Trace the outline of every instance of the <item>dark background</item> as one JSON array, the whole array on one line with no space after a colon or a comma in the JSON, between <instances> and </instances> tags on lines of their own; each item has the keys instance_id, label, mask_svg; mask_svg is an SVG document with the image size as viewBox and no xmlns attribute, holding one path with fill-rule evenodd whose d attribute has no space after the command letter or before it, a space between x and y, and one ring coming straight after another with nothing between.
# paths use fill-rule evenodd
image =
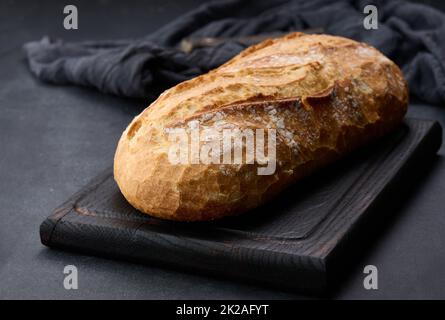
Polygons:
<instances>
[{"instance_id":1,"label":"dark background","mask_svg":"<svg viewBox=\"0 0 445 320\"><path fill-rule=\"evenodd\" d=\"M90 89L67 86L53 86L39 82L28 71L21 47L24 42L40 39L44 34L69 40L136 38L147 34L202 2L197 0L177 1L160 0L140 1L21 1L1 0L0 5L0 299L25 298L62 298L66 299L95 298L127 299L134 298L161 299L272 299L305 298L298 294L172 270L98 258L49 249L41 245L38 232L39 225L51 211L105 168L111 165L117 141L128 122L145 107L149 101L123 99L102 94ZM405 200L383 230L375 230L375 242L358 261L343 285L334 292L333 298L344 299L409 298L445 298L445 150L442 146L440 153ZM409 108L409 116L439 120L445 126L445 106L430 106L414 101ZM368 264L377 265L379 272L379 291L363 290L363 267ZM79 11L79 29L66 31L63 27L63 7L68 4L76 4ZM63 267L69 264L75 265L79 272L79 289L67 291L63 287ZM445 9L445 2L424 1L441 9Z\"/></svg>"}]
</instances>

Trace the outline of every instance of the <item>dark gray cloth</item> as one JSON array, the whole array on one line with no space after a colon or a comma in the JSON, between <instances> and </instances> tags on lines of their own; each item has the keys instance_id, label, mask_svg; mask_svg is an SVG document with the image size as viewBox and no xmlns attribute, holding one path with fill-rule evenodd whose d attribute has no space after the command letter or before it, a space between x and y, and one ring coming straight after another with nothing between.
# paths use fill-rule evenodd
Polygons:
<instances>
[{"instance_id":1,"label":"dark gray cloth","mask_svg":"<svg viewBox=\"0 0 445 320\"><path fill-rule=\"evenodd\" d=\"M371 2L378 7L379 26L377 30L366 30L363 26L363 9L370 1L341 1L319 0L311 1L289 0L226 0L208 3L176 19L162 28L142 39L113 41L70 43L50 40L46 37L40 41L28 43L24 45L31 71L42 80L58 84L74 84L94 87L104 92L131 97L152 97L177 83L205 72L220 65L241 51L245 46L235 41L227 41L215 47L195 49L189 55L178 50L179 42L186 37L225 37L244 36L276 32L285 32L310 28L322 27L326 33L343 36L366 42L378 48L401 67L408 81L413 95L428 102L437 104L445 102L445 41L441 41L445 33L445 15L430 7L398 0Z\"/></svg>"}]
</instances>

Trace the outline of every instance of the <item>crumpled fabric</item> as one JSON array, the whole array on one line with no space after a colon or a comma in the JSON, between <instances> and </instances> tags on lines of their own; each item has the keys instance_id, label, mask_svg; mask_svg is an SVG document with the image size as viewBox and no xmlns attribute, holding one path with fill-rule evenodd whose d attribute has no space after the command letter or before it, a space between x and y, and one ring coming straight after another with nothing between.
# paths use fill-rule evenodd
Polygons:
<instances>
[{"instance_id":1,"label":"crumpled fabric","mask_svg":"<svg viewBox=\"0 0 445 320\"><path fill-rule=\"evenodd\" d=\"M378 30L366 30L363 25L364 14L362 9L371 2L364 0L345 0L341 1L321 0L310 1L296 0L224 0L205 4L177 18L155 32L140 39L109 41L89 41L77 43L67 43L60 40L53 41L46 37L39 41L26 43L24 47L31 72L42 80L56 84L70 84L93 87L103 92L122 96L140 98L155 97L164 90L178 83L206 72L222 64L247 47L236 40L226 41L214 47L197 48L190 53L184 53L178 48L182 38L199 37L234 37L255 35L276 32L289 32L312 28L323 28L324 33L343 36L367 43L377 48L400 66L409 84L411 95L428 103L439 104L445 102L445 40L445 14L428 6L397 0L372 2L378 8Z\"/></svg>"}]
</instances>

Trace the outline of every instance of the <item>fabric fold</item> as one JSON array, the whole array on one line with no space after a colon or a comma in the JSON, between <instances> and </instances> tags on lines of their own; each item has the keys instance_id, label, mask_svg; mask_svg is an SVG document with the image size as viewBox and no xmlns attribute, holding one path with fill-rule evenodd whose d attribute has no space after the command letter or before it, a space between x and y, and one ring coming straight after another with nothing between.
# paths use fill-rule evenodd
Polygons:
<instances>
[{"instance_id":1,"label":"fabric fold","mask_svg":"<svg viewBox=\"0 0 445 320\"><path fill-rule=\"evenodd\" d=\"M131 39L67 43L60 40L53 41L46 37L39 41L29 42L24 45L31 72L42 80L56 84L70 84L93 87L103 92L122 96L140 98L155 97L164 90L180 82L206 72L222 64L244 49L246 45L235 40L229 40L212 47L199 47L187 54L179 49L180 42L185 38L216 37L229 38L279 32L283 33L313 28L323 28L325 33L347 37L373 45L399 65L408 81L412 95L427 102L437 104L445 102L445 42L441 41L445 32L445 14L428 6L397 0L373 2L378 10L379 25L377 30L366 30L363 25L364 14L363 9L369 2L364 0L317 0L308 2L300 0L259 0L255 1L233 0L225 0L207 3L179 17L153 33L141 39Z\"/></svg>"}]
</instances>

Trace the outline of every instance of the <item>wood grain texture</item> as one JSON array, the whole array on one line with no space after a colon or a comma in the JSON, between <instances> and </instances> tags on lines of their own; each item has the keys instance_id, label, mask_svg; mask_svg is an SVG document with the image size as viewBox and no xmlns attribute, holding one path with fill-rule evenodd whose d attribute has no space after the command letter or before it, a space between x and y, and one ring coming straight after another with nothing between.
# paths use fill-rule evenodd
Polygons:
<instances>
[{"instance_id":1,"label":"wood grain texture","mask_svg":"<svg viewBox=\"0 0 445 320\"><path fill-rule=\"evenodd\" d=\"M393 193L397 191L403 177L403 184L407 182L417 166L428 165L428 159L439 149L441 142L441 126L436 122L408 119L397 131L372 145L362 148L349 157L302 181L271 202L251 213L214 222L186 223L160 220L138 212L121 195L112 177L112 168L108 169L53 212L42 224L40 230L42 243L48 246L79 251L102 256L176 267L194 271L237 278L286 288L318 293L327 289L330 280L346 261L355 258L351 247L344 244L353 242L357 234L366 229L367 225L360 222L376 219L385 212L384 208Z\"/></svg>"}]
</instances>

